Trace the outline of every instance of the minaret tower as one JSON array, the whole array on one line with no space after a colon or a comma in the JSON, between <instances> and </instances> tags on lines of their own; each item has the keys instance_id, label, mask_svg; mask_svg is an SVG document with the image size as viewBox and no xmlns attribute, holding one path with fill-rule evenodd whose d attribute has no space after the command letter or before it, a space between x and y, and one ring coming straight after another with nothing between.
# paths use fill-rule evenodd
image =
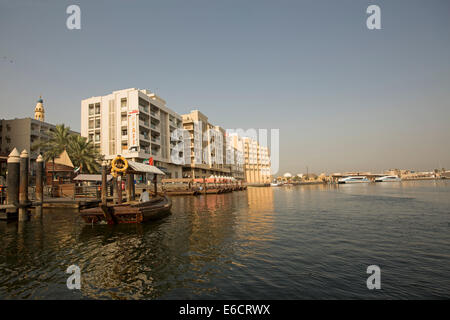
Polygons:
<instances>
[{"instance_id":1,"label":"minaret tower","mask_svg":"<svg viewBox=\"0 0 450 320\"><path fill-rule=\"evenodd\" d=\"M35 109L35 114L34 119L42 121L44 121L44 110L42 97L40 95L40 97L37 102Z\"/></svg>"}]
</instances>

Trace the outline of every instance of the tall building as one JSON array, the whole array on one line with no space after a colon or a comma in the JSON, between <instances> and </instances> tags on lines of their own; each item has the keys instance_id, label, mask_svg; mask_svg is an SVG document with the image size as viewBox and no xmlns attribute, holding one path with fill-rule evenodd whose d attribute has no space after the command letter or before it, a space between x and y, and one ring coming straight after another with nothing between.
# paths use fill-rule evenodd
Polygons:
<instances>
[{"instance_id":1,"label":"tall building","mask_svg":"<svg viewBox=\"0 0 450 320\"><path fill-rule=\"evenodd\" d=\"M44 111L42 98L39 98L35 107L35 118L26 118L6 120L0 120L0 154L8 155L16 147L20 152L25 149L28 153L30 158L30 165L31 173L34 174L35 166L35 161L38 155L41 151L40 149L32 150L32 146L49 140L51 132L54 131L56 126L52 124L44 122ZM80 134L73 131L69 131L73 134Z\"/></svg>"},{"instance_id":2,"label":"tall building","mask_svg":"<svg viewBox=\"0 0 450 320\"><path fill-rule=\"evenodd\" d=\"M81 101L81 135L88 138L106 159L112 159L119 154L128 159L139 162L147 162L151 157L154 164L166 173L169 178L182 178L182 166L174 163L171 159L172 152L177 152L179 157L183 157L183 151L177 151L177 145L182 141L172 135L174 130L183 128L181 116L167 107L164 100L150 91L132 88L112 92L107 95L88 98Z\"/></svg>"},{"instance_id":3,"label":"tall building","mask_svg":"<svg viewBox=\"0 0 450 320\"><path fill-rule=\"evenodd\" d=\"M231 175L237 179L241 180L245 180L244 167L244 143L242 137L235 133L227 134L226 139L227 139L226 148L226 163L230 165L230 169Z\"/></svg>"},{"instance_id":4,"label":"tall building","mask_svg":"<svg viewBox=\"0 0 450 320\"><path fill-rule=\"evenodd\" d=\"M183 170L183 177L200 178L206 178L212 175L221 176L231 176L230 166L226 164L226 137L224 129L209 123L207 116L196 109L187 114L182 115L183 127L188 133L188 139L184 141L187 146L187 154L185 154L185 162Z\"/></svg>"},{"instance_id":5,"label":"tall building","mask_svg":"<svg viewBox=\"0 0 450 320\"><path fill-rule=\"evenodd\" d=\"M267 147L260 146L257 141L248 137L243 138L244 146L244 169L246 182L250 184L266 184L271 182L271 168L270 157L269 152Z\"/></svg>"}]
</instances>

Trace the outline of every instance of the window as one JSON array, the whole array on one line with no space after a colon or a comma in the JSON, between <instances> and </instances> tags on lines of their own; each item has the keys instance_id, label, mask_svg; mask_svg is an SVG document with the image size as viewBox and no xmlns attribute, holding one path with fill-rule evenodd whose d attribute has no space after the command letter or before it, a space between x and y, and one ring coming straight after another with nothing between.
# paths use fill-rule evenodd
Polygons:
<instances>
[{"instance_id":1,"label":"window","mask_svg":"<svg viewBox=\"0 0 450 320\"><path fill-rule=\"evenodd\" d=\"M100 103L96 103L95 106L95 114L100 114Z\"/></svg>"},{"instance_id":2,"label":"window","mask_svg":"<svg viewBox=\"0 0 450 320\"><path fill-rule=\"evenodd\" d=\"M96 128L100 128L100 118L96 118L95 121L95 126Z\"/></svg>"},{"instance_id":3,"label":"window","mask_svg":"<svg viewBox=\"0 0 450 320\"><path fill-rule=\"evenodd\" d=\"M127 106L127 99L126 98L122 98L121 101L121 108L126 108Z\"/></svg>"},{"instance_id":4,"label":"window","mask_svg":"<svg viewBox=\"0 0 450 320\"><path fill-rule=\"evenodd\" d=\"M125 130L122 130L122 136L126 136L127 134L127 129L123 129Z\"/></svg>"},{"instance_id":5,"label":"window","mask_svg":"<svg viewBox=\"0 0 450 320\"><path fill-rule=\"evenodd\" d=\"M95 142L99 142L100 140L100 133L96 133L95 136Z\"/></svg>"},{"instance_id":6,"label":"window","mask_svg":"<svg viewBox=\"0 0 450 320\"><path fill-rule=\"evenodd\" d=\"M93 141L94 137L94 135L93 134L89 134L89 141Z\"/></svg>"},{"instance_id":7,"label":"window","mask_svg":"<svg viewBox=\"0 0 450 320\"><path fill-rule=\"evenodd\" d=\"M95 120L91 119L89 121L89 129L94 129L94 121Z\"/></svg>"},{"instance_id":8,"label":"window","mask_svg":"<svg viewBox=\"0 0 450 320\"><path fill-rule=\"evenodd\" d=\"M94 115L94 105L93 104L89 104L89 116Z\"/></svg>"}]
</instances>

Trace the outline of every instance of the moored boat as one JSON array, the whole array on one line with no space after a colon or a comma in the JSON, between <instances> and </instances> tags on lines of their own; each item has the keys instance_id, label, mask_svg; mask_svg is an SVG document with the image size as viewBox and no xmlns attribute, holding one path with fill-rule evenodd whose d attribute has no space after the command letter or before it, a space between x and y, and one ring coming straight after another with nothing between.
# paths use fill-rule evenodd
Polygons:
<instances>
[{"instance_id":1,"label":"moored boat","mask_svg":"<svg viewBox=\"0 0 450 320\"><path fill-rule=\"evenodd\" d=\"M142 223L148 221L160 219L170 214L170 211L172 204L171 200L165 196L158 196L146 202L142 202L134 201L117 205L108 206L103 205L91 208L81 209L80 211L80 215L87 224L112 224L135 223Z\"/></svg>"},{"instance_id":2,"label":"moored boat","mask_svg":"<svg viewBox=\"0 0 450 320\"><path fill-rule=\"evenodd\" d=\"M95 224L99 223L110 224L139 223L163 218L171 213L172 202L167 196L159 194L157 186L157 175L164 175L164 172L153 166L127 160L119 155L111 163L111 168L108 168L106 161L102 165L102 187L101 191L102 200L100 205L92 206L86 206L79 209L80 216L87 224ZM135 201L135 187L133 175L138 173L153 174L154 196L150 199L148 193L141 195L141 201ZM115 199L115 204L108 204L106 195L108 170L114 177L112 184L114 189ZM122 176L126 176L127 186L127 202L122 202Z\"/></svg>"},{"instance_id":3,"label":"moored boat","mask_svg":"<svg viewBox=\"0 0 450 320\"><path fill-rule=\"evenodd\" d=\"M375 182L397 182L402 181L400 180L402 179L397 176L392 175L389 175L381 177L375 179Z\"/></svg>"},{"instance_id":4,"label":"moored boat","mask_svg":"<svg viewBox=\"0 0 450 320\"><path fill-rule=\"evenodd\" d=\"M343 184L358 183L367 183L371 181L365 176L350 176L348 177L340 178L338 181L339 184Z\"/></svg>"}]
</instances>

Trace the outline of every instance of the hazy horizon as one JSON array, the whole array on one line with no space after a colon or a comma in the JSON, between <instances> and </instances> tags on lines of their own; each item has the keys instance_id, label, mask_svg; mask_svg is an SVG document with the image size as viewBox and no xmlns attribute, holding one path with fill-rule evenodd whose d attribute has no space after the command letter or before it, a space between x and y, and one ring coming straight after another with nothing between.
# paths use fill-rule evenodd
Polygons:
<instances>
[{"instance_id":1,"label":"hazy horizon","mask_svg":"<svg viewBox=\"0 0 450 320\"><path fill-rule=\"evenodd\" d=\"M0 0L0 119L32 117L36 100L43 95L47 123L67 123L73 130L80 131L80 105L82 99L132 87L153 91L165 100L168 107L181 115L195 108L207 115L211 122L224 128L280 129L280 175L286 172L293 174L309 172L380 171L391 168L426 170L443 167L450 169L450 127L450 2L444 1L217 1L26 1L21 2ZM66 7L75 3L81 7L81 30L67 30L66 25ZM371 3L381 7L381 30L367 30L366 25L366 9Z\"/></svg>"}]
</instances>

